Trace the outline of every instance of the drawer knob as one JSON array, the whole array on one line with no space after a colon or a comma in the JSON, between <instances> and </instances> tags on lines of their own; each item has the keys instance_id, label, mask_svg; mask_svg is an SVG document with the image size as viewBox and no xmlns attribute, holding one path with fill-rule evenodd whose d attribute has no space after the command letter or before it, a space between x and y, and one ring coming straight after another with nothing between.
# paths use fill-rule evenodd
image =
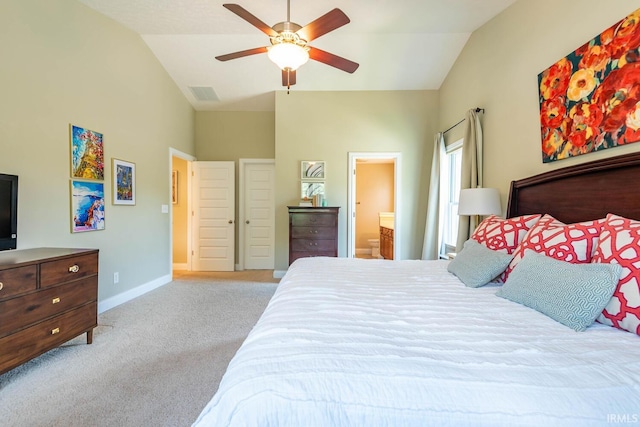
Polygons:
<instances>
[{"instance_id":1,"label":"drawer knob","mask_svg":"<svg viewBox=\"0 0 640 427\"><path fill-rule=\"evenodd\" d=\"M51 334L54 335L59 333L60 331L60 329L59 328L55 328L51 330Z\"/></svg>"},{"instance_id":2,"label":"drawer knob","mask_svg":"<svg viewBox=\"0 0 640 427\"><path fill-rule=\"evenodd\" d=\"M52 304L56 304L60 302L60 298L58 297L52 299Z\"/></svg>"},{"instance_id":3,"label":"drawer knob","mask_svg":"<svg viewBox=\"0 0 640 427\"><path fill-rule=\"evenodd\" d=\"M75 273L79 272L80 268L77 264L73 264L75 265L70 266L68 270L71 273Z\"/></svg>"},{"instance_id":4,"label":"drawer knob","mask_svg":"<svg viewBox=\"0 0 640 427\"><path fill-rule=\"evenodd\" d=\"M4 283L0 282L0 290L2 290L4 285L2 284Z\"/></svg>"}]
</instances>

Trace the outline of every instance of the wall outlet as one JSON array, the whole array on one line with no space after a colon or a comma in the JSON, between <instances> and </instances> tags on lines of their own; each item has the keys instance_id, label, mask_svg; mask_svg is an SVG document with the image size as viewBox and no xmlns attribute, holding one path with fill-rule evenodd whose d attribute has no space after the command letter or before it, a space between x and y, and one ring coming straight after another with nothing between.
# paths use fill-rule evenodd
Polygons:
<instances>
[{"instance_id":1,"label":"wall outlet","mask_svg":"<svg viewBox=\"0 0 640 427\"><path fill-rule=\"evenodd\" d=\"M119 274L118 272L114 272L113 279L113 283L116 284L119 282Z\"/></svg>"}]
</instances>

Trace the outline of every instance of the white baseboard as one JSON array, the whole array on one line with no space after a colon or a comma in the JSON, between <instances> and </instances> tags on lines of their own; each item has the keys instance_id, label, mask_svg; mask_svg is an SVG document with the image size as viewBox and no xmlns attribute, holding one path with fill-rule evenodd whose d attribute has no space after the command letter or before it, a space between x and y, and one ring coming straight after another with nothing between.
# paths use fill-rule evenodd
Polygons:
<instances>
[{"instance_id":1,"label":"white baseboard","mask_svg":"<svg viewBox=\"0 0 640 427\"><path fill-rule=\"evenodd\" d=\"M171 275L166 275L153 280L147 283L99 302L98 305L98 313L102 313L108 310L131 300L135 299L135 298L171 282Z\"/></svg>"},{"instance_id":2,"label":"white baseboard","mask_svg":"<svg viewBox=\"0 0 640 427\"><path fill-rule=\"evenodd\" d=\"M172 269L175 270L187 270L187 263L175 263L172 265Z\"/></svg>"},{"instance_id":3,"label":"white baseboard","mask_svg":"<svg viewBox=\"0 0 640 427\"><path fill-rule=\"evenodd\" d=\"M283 277L284 277L285 274L287 270L274 270L273 274L273 278L279 279Z\"/></svg>"}]
</instances>

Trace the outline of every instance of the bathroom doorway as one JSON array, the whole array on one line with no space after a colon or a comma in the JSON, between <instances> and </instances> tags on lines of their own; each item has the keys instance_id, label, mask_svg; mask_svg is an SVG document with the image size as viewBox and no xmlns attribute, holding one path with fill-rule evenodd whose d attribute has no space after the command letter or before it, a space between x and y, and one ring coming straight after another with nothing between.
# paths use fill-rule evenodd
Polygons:
<instances>
[{"instance_id":1,"label":"bathroom doorway","mask_svg":"<svg viewBox=\"0 0 640 427\"><path fill-rule=\"evenodd\" d=\"M399 172L400 168L400 153L380 152L361 152L357 153L349 153L348 234L348 258L375 258L398 259L400 234L398 224L395 218L400 218L399 206L400 194Z\"/></svg>"}]
</instances>

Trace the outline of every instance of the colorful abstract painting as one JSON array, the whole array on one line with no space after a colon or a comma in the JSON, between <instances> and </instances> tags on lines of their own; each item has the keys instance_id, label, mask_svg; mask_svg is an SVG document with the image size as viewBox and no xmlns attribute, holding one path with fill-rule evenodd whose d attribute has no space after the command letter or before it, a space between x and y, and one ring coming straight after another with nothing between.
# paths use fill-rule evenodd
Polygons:
<instances>
[{"instance_id":1,"label":"colorful abstract painting","mask_svg":"<svg viewBox=\"0 0 640 427\"><path fill-rule=\"evenodd\" d=\"M135 164L127 161L116 159L112 159L113 189L113 205L135 205Z\"/></svg>"},{"instance_id":2,"label":"colorful abstract painting","mask_svg":"<svg viewBox=\"0 0 640 427\"><path fill-rule=\"evenodd\" d=\"M72 178L76 178L102 180L104 179L104 164L103 141L103 134L83 128L71 125L71 174Z\"/></svg>"},{"instance_id":3,"label":"colorful abstract painting","mask_svg":"<svg viewBox=\"0 0 640 427\"><path fill-rule=\"evenodd\" d=\"M72 222L71 229L73 233L80 232L102 230L105 228L105 213L104 208L105 204L104 195L104 184L100 182L83 181L71 180L71 212Z\"/></svg>"},{"instance_id":4,"label":"colorful abstract painting","mask_svg":"<svg viewBox=\"0 0 640 427\"><path fill-rule=\"evenodd\" d=\"M542 158L545 163L640 141L640 8L551 66L538 75L541 130L542 136Z\"/></svg>"}]
</instances>

